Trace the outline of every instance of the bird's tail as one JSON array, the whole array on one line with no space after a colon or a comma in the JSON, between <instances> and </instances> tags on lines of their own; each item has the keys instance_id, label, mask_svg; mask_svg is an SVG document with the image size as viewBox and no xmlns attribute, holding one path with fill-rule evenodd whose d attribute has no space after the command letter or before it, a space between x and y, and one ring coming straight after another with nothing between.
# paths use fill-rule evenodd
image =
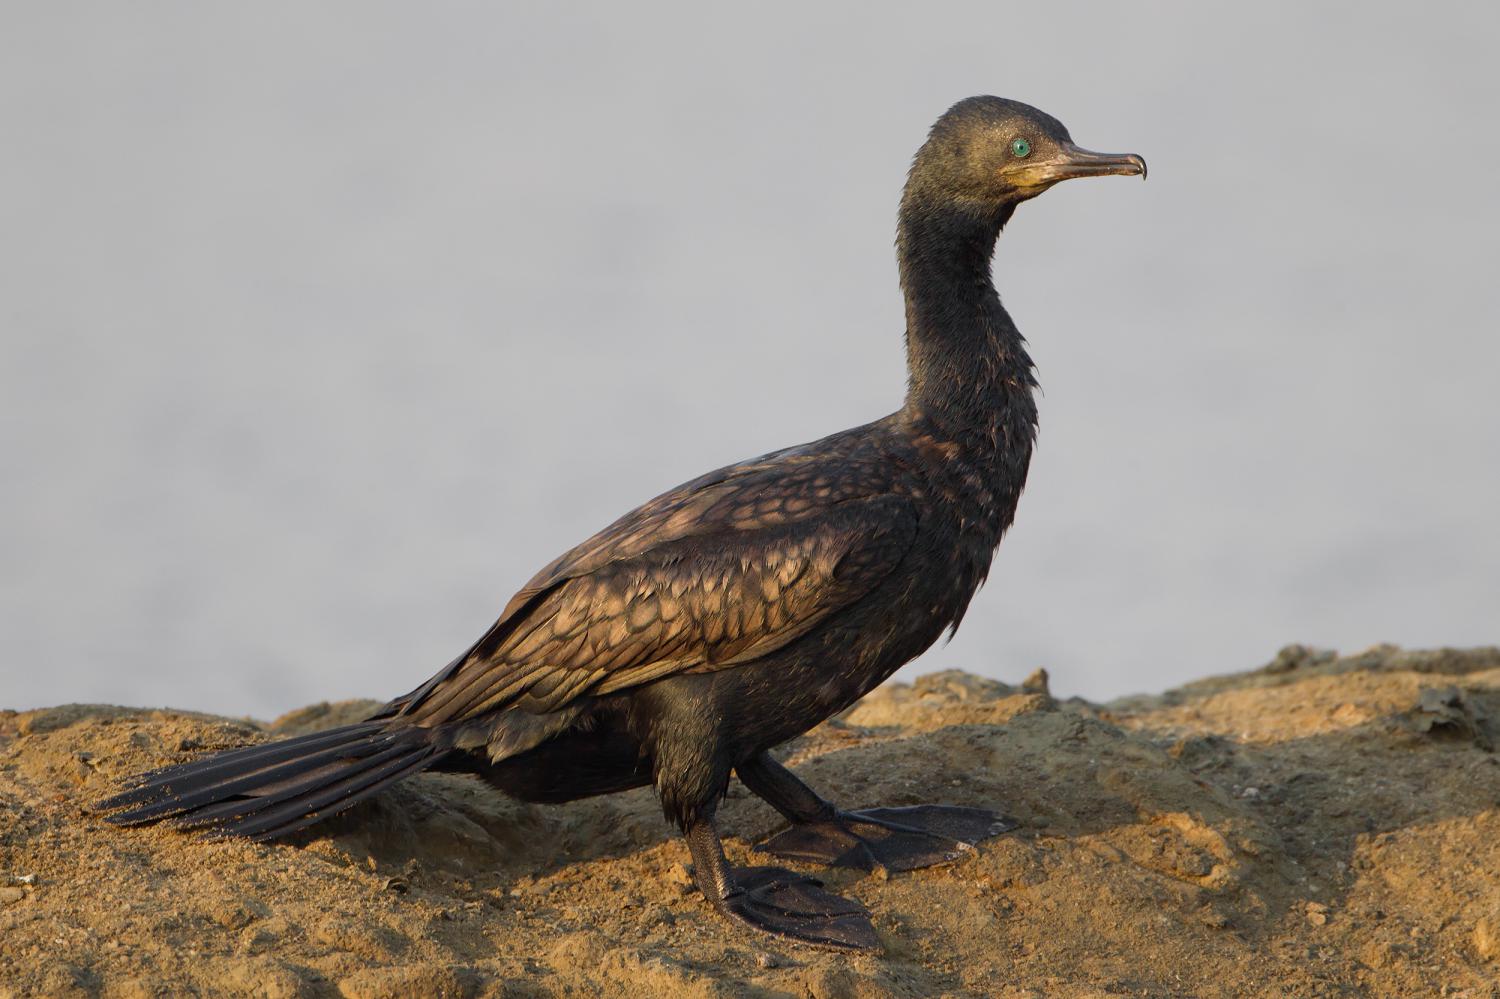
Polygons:
<instances>
[{"instance_id":1,"label":"bird's tail","mask_svg":"<svg viewBox=\"0 0 1500 999\"><path fill-rule=\"evenodd\" d=\"M119 825L138 825L165 819L182 828L204 828L216 835L234 835L262 841L282 836L324 819L434 763L448 752L431 730L413 726L392 727L387 720L369 721L275 742L225 751L193 761L136 775L128 780L128 789L93 806L98 811L112 812L106 820Z\"/></svg>"}]
</instances>

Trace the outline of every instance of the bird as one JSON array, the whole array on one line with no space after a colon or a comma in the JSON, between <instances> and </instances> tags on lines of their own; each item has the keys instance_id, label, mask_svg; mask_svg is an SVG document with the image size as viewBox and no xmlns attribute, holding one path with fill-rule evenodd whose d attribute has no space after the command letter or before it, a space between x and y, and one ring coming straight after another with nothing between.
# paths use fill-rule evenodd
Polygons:
<instances>
[{"instance_id":1,"label":"bird","mask_svg":"<svg viewBox=\"0 0 1500 999\"><path fill-rule=\"evenodd\" d=\"M212 835L272 840L303 829L424 769L468 773L523 802L556 803L650 785L687 843L697 887L712 908L739 927L817 948L879 950L870 912L858 902L827 891L817 878L777 866L737 867L727 862L715 816L733 777L778 811L789 826L755 848L781 860L899 872L949 862L1014 825L990 809L936 805L842 811L802 782L770 752L853 704L959 624L1017 510L1037 435L1036 375L1024 341L996 292L990 267L997 237L1019 205L1066 179L1147 173L1141 156L1083 150L1057 118L1018 101L981 95L960 101L938 118L912 161L899 205L896 247L904 302L908 384L901 408L874 422L709 472L642 504L542 569L512 597L484 635L432 677L361 722L303 736L232 749L136 775L96 808L120 827L161 821Z\"/></svg>"}]
</instances>

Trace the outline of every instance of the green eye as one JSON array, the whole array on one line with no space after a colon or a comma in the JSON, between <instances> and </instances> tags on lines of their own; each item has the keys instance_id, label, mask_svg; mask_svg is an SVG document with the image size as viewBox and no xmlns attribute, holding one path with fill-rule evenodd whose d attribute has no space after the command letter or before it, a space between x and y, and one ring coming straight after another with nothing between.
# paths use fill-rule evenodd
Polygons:
<instances>
[{"instance_id":1,"label":"green eye","mask_svg":"<svg viewBox=\"0 0 1500 999\"><path fill-rule=\"evenodd\" d=\"M1018 158L1023 158L1029 155L1031 151L1031 145L1026 139L1018 138L1011 143L1010 148L1013 155Z\"/></svg>"}]
</instances>

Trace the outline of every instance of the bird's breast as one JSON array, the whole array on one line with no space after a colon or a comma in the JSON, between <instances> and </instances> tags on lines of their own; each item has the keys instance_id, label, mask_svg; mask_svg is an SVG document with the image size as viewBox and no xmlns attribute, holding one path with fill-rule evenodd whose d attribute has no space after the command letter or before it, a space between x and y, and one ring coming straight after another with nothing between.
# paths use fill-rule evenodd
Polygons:
<instances>
[{"instance_id":1,"label":"bird's breast","mask_svg":"<svg viewBox=\"0 0 1500 999\"><path fill-rule=\"evenodd\" d=\"M911 443L919 473L912 481L920 493L921 537L917 548L924 565L917 569L926 582L917 582L929 601L955 623L987 575L1000 539L1013 520L1031 456L1032 425L1021 428L998 427L991 431L949 436L928 431L912 435Z\"/></svg>"}]
</instances>

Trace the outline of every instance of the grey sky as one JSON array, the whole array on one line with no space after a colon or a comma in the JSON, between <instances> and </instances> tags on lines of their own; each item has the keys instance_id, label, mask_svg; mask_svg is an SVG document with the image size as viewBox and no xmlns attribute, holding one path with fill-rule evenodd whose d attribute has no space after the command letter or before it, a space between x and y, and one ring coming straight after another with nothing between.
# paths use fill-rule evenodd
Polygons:
<instances>
[{"instance_id":1,"label":"grey sky","mask_svg":"<svg viewBox=\"0 0 1500 999\"><path fill-rule=\"evenodd\" d=\"M904 169L931 121L957 98L991 92L1032 102L1063 119L1084 146L1144 154L1152 179L1077 182L1023 207L1002 238L994 267L1003 298L1031 342L1044 388L1040 447L1016 524L959 636L907 670L958 666L1013 680L1046 664L1059 690L1100 698L1263 662L1284 642L1470 644L1500 641L1500 363L1497 30L1493 5L987 4L709 7L450 4L5 5L0 56L0 455L5 469L0 542L0 706L103 700L268 715L316 699L403 693L468 645L531 572L638 501L709 468L877 417L898 406L902 390L901 309L891 240Z\"/></svg>"}]
</instances>

